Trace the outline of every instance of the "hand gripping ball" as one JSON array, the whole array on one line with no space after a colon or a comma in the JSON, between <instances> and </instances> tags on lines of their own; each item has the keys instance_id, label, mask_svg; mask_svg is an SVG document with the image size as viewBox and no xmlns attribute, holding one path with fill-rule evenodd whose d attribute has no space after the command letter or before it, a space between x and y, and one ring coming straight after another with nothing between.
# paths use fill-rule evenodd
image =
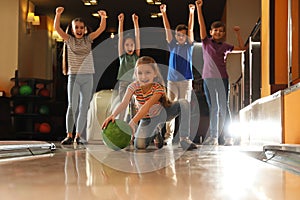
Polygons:
<instances>
[{"instance_id":1,"label":"hand gripping ball","mask_svg":"<svg viewBox=\"0 0 300 200\"><path fill-rule=\"evenodd\" d=\"M128 146L130 142L131 138L132 131L131 128L128 123L118 119L115 119L114 123L110 122L107 126L102 132L102 135L104 143L106 146L114 150L119 150L124 148Z\"/></svg>"}]
</instances>

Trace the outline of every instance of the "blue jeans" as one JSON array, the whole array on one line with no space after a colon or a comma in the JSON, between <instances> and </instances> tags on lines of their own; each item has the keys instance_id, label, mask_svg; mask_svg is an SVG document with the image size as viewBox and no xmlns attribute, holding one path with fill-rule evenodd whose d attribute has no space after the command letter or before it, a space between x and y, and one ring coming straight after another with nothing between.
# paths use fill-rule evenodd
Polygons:
<instances>
[{"instance_id":1,"label":"blue jeans","mask_svg":"<svg viewBox=\"0 0 300 200\"><path fill-rule=\"evenodd\" d=\"M147 118L141 119L139 125L135 134L135 140L134 142L135 148L140 149L144 149L148 147L150 143L154 138L155 136L160 130L165 122L173 119L178 116L179 116L179 131L180 137L189 137L190 125L190 106L188 101L184 99L180 99L180 100L173 102L171 106L167 107L164 107L158 116L153 117L151 118Z\"/></svg>"},{"instance_id":2,"label":"blue jeans","mask_svg":"<svg viewBox=\"0 0 300 200\"><path fill-rule=\"evenodd\" d=\"M189 102L191 102L191 98L193 89L192 84L192 80L184 80L182 81L176 81L178 82L173 81L169 81L167 82L168 90L167 94L169 99L172 101L176 101L179 99L185 99ZM175 129L175 119L173 119L166 123L166 129L165 138L173 138L174 133Z\"/></svg>"},{"instance_id":3,"label":"blue jeans","mask_svg":"<svg viewBox=\"0 0 300 200\"><path fill-rule=\"evenodd\" d=\"M203 82L203 87L209 109L210 117L209 132L209 136L218 138L220 134L224 131L224 134L225 138L230 136L228 132L228 126L231 120L229 105L229 83L228 79L217 79L211 78L209 79L204 79Z\"/></svg>"},{"instance_id":4,"label":"blue jeans","mask_svg":"<svg viewBox=\"0 0 300 200\"><path fill-rule=\"evenodd\" d=\"M76 133L82 133L86 124L87 120L87 114L92 94L93 84L93 75L91 74L79 74L77 75L69 75L68 78L67 90L68 94L68 106L66 116L66 128L67 133L73 133L74 123L76 127ZM78 107L79 104L79 109Z\"/></svg>"}]
</instances>

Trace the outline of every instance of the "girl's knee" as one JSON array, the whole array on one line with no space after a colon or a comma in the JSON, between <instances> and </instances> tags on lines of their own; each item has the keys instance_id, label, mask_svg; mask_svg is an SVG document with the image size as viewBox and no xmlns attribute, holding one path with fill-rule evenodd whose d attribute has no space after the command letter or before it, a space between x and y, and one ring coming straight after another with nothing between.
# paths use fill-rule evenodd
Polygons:
<instances>
[{"instance_id":1,"label":"girl's knee","mask_svg":"<svg viewBox=\"0 0 300 200\"><path fill-rule=\"evenodd\" d=\"M147 146L146 139L144 139L136 138L134 142L134 145L135 149L146 149L148 145Z\"/></svg>"},{"instance_id":2,"label":"girl's knee","mask_svg":"<svg viewBox=\"0 0 300 200\"><path fill-rule=\"evenodd\" d=\"M135 149L146 149L147 148L145 144L134 144Z\"/></svg>"}]
</instances>

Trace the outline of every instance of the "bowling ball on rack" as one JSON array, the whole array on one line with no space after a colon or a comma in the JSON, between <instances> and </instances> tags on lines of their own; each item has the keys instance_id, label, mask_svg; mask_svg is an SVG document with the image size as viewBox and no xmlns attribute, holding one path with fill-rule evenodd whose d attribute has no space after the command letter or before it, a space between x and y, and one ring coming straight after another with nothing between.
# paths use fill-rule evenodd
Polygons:
<instances>
[{"instance_id":1,"label":"bowling ball on rack","mask_svg":"<svg viewBox=\"0 0 300 200\"><path fill-rule=\"evenodd\" d=\"M50 96L50 91L46 88L41 88L40 90L39 88L38 94L39 96L48 97Z\"/></svg>"},{"instance_id":2,"label":"bowling ball on rack","mask_svg":"<svg viewBox=\"0 0 300 200\"><path fill-rule=\"evenodd\" d=\"M14 96L19 95L19 91L20 87L15 85L15 86L12 87L10 91L11 96Z\"/></svg>"},{"instance_id":3,"label":"bowling ball on rack","mask_svg":"<svg viewBox=\"0 0 300 200\"><path fill-rule=\"evenodd\" d=\"M32 89L29 85L22 85L19 89L19 94L25 96L32 94L33 90Z\"/></svg>"},{"instance_id":4,"label":"bowling ball on rack","mask_svg":"<svg viewBox=\"0 0 300 200\"><path fill-rule=\"evenodd\" d=\"M49 123L43 122L44 123L40 123L39 128L39 132L42 133L50 133L51 131L51 127Z\"/></svg>"},{"instance_id":5,"label":"bowling ball on rack","mask_svg":"<svg viewBox=\"0 0 300 200\"><path fill-rule=\"evenodd\" d=\"M14 113L17 114L24 114L26 111L26 106L24 105L18 105L14 107Z\"/></svg>"},{"instance_id":6,"label":"bowling ball on rack","mask_svg":"<svg viewBox=\"0 0 300 200\"><path fill-rule=\"evenodd\" d=\"M130 142L132 133L131 126L130 128L129 124L119 119L115 119L114 123L112 122L109 123L105 129L103 129L102 134L104 144L108 147L114 150L119 150L124 148L128 146Z\"/></svg>"},{"instance_id":7,"label":"bowling ball on rack","mask_svg":"<svg viewBox=\"0 0 300 200\"><path fill-rule=\"evenodd\" d=\"M45 115L49 114L49 107L46 105L41 105L39 108L39 113L43 115Z\"/></svg>"}]
</instances>

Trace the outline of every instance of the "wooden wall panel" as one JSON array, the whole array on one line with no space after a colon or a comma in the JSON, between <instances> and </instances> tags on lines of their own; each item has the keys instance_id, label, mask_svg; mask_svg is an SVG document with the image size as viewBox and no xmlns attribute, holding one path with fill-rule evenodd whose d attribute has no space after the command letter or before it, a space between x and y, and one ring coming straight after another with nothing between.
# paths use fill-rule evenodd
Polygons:
<instances>
[{"instance_id":1,"label":"wooden wall panel","mask_svg":"<svg viewBox=\"0 0 300 200\"><path fill-rule=\"evenodd\" d=\"M292 0L292 6L291 4L292 9L292 13L291 11L292 17L292 60L292 82L295 83L300 82L300 66L299 49L300 43L299 36L300 38L299 31L300 22L299 20L300 16L299 13L299 9L300 5L299 0Z\"/></svg>"},{"instance_id":2,"label":"wooden wall panel","mask_svg":"<svg viewBox=\"0 0 300 200\"><path fill-rule=\"evenodd\" d=\"M288 82L288 59L287 46L288 40L287 36L288 36L287 32L288 22L288 1L284 0L275 0L275 22L274 26L275 30L275 35L274 33L275 38L274 43L275 41L275 56L274 54L275 64L274 68L275 72L275 80L274 84L278 85L279 84L287 84Z\"/></svg>"},{"instance_id":3,"label":"wooden wall panel","mask_svg":"<svg viewBox=\"0 0 300 200\"><path fill-rule=\"evenodd\" d=\"M262 15L261 36L261 45L262 73L262 77L261 82L262 80L261 96L263 97L267 96L271 94L270 81L270 2L265 0L261 0L261 4L262 12L261 10Z\"/></svg>"},{"instance_id":4,"label":"wooden wall panel","mask_svg":"<svg viewBox=\"0 0 300 200\"><path fill-rule=\"evenodd\" d=\"M284 119L283 125L284 123L283 130L283 142L287 144L300 144L300 125L299 120L300 106L299 102L300 96L300 88L299 84L294 86L295 89L291 88L291 91L286 91L284 97L284 114L283 121Z\"/></svg>"}]
</instances>

